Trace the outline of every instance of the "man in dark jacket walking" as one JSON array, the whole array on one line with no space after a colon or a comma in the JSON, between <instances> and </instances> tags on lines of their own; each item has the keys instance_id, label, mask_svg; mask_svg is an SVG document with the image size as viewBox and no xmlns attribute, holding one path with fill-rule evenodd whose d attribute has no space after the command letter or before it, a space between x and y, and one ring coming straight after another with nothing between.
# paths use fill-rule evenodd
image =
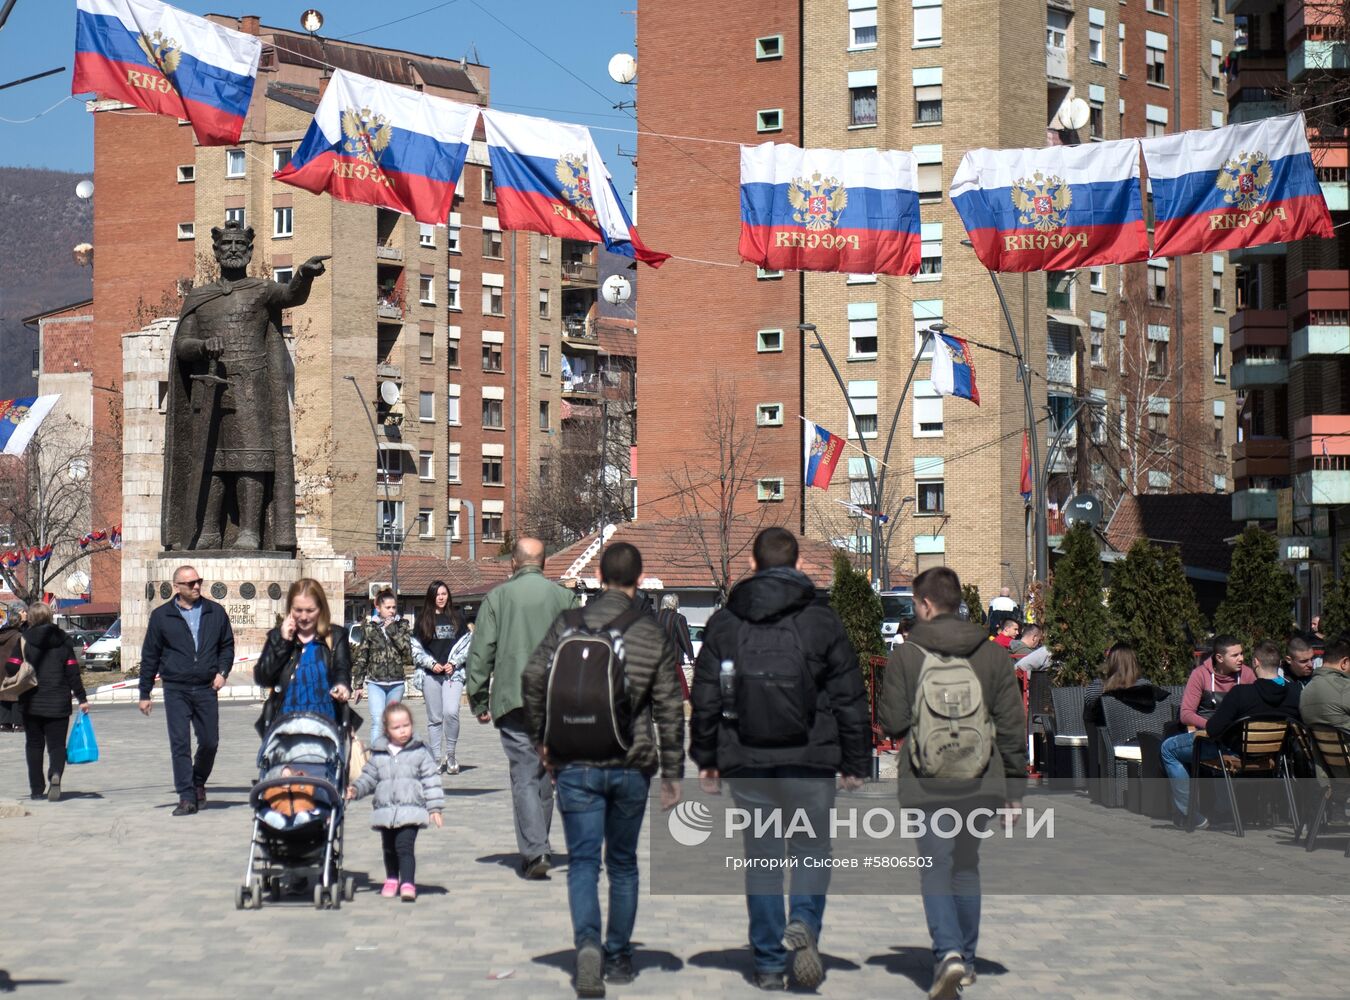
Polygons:
<instances>
[{"instance_id":1,"label":"man in dark jacket walking","mask_svg":"<svg viewBox=\"0 0 1350 1000\"><path fill-rule=\"evenodd\" d=\"M805 860L830 857L829 814L834 802L836 774L845 789L859 788L870 767L870 724L865 691L855 652L835 611L816 602L813 582L800 570L797 538L781 527L762 530L754 541L751 566L755 574L734 586L726 606L710 619L693 676L690 756L699 766L703 790L714 794L727 776L737 807L766 814L779 809L787 818L803 812L811 829L784 837L746 835L745 846L749 859L782 859L788 851L799 866L792 869L789 910L785 918L781 866L747 868L746 889L755 985L766 990L784 990L789 949L792 953L791 973L797 985L811 989L824 978L818 948L829 878L829 867L805 866Z\"/></svg>"},{"instance_id":2,"label":"man in dark jacket walking","mask_svg":"<svg viewBox=\"0 0 1350 1000\"><path fill-rule=\"evenodd\" d=\"M175 787L179 800L173 816L193 815L206 800L205 786L214 764L219 742L217 691L224 685L234 661L234 639L230 620L222 606L201 596L202 578L192 566L181 566L174 571L175 598L152 611L142 648L139 681L140 711L148 717L152 709L151 695L157 675L162 681ZM192 756L189 725L197 740L197 754Z\"/></svg>"},{"instance_id":3,"label":"man in dark jacket walking","mask_svg":"<svg viewBox=\"0 0 1350 1000\"><path fill-rule=\"evenodd\" d=\"M1005 816L1016 823L1026 782L1025 713L1006 651L988 640L985 629L957 617L962 595L959 578L950 568L938 567L919 574L913 583L917 622L907 642L893 649L885 669L879 715L884 732L896 738L910 737L911 746L920 673L930 653L967 662L980 684L982 700L994 731L994 748L980 775L962 783L922 777L910 752L901 753L899 767L899 796L902 808L924 810L924 833L917 840L918 855L932 860L930 867L921 868L921 891L936 964L929 997L955 1000L961 987L975 982L974 963L980 922L979 836L972 825L972 810L1006 807ZM954 836L936 836L929 820L941 808L955 808L964 820Z\"/></svg>"},{"instance_id":4,"label":"man in dark jacket walking","mask_svg":"<svg viewBox=\"0 0 1350 1000\"><path fill-rule=\"evenodd\" d=\"M549 757L544 741L547 718L550 664L565 631L574 624L577 614L588 630L627 623L622 635L626 689L633 722L628 752L603 759L551 759L569 855L568 894L577 952L575 985L578 997L604 996L604 982L623 985L633 980L631 937L638 905L638 843L651 777L660 767L662 808L668 810L680 801L683 770L683 700L676 676L676 654L657 622L648 614L634 615L636 586L642 572L641 552L628 542L608 545L599 563L603 592L582 609L561 613L530 658L522 675L522 697L529 731L542 756ZM602 946L598 882L602 853L610 888L608 930Z\"/></svg>"}]
</instances>

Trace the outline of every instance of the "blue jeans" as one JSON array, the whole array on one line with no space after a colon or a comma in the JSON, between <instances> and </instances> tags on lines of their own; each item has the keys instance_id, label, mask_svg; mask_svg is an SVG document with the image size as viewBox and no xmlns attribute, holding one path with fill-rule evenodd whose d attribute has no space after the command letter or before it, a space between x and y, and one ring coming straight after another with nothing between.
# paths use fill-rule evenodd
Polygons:
<instances>
[{"instance_id":1,"label":"blue jeans","mask_svg":"<svg viewBox=\"0 0 1350 1000\"><path fill-rule=\"evenodd\" d=\"M744 831L744 847L747 860L781 861L786 855L795 859L796 867L792 868L785 915L782 867L746 868L746 886L750 944L755 972L781 972L786 969L787 953L782 941L788 921L802 921L818 941L822 927L830 869L826 867L804 867L805 858L826 860L831 856L830 813L835 797L834 777L804 776L798 769L771 769L747 778L734 778L729 782L736 807L764 814L781 809L783 831L793 827L792 818L799 809L809 821L809 832L800 823L791 837L776 836L767 828L761 836L754 836L754 820Z\"/></svg>"},{"instance_id":2,"label":"blue jeans","mask_svg":"<svg viewBox=\"0 0 1350 1000\"><path fill-rule=\"evenodd\" d=\"M1196 742L1194 733L1186 732L1168 738L1161 744L1161 761L1169 779L1174 811L1184 819L1187 815L1190 790L1190 769L1194 761ZM1220 753L1213 740L1200 740L1202 758L1217 759ZM1196 821L1203 819L1197 808Z\"/></svg>"},{"instance_id":3,"label":"blue jeans","mask_svg":"<svg viewBox=\"0 0 1350 1000\"><path fill-rule=\"evenodd\" d=\"M932 858L931 866L920 869L922 898L935 961L952 952L958 952L969 966L975 959L981 915L981 901L979 863L979 838L974 836L964 815L959 831L953 836L939 836L933 832L930 825L933 813L924 814L925 833L916 840L917 856ZM945 817L941 827L945 834L951 826Z\"/></svg>"},{"instance_id":4,"label":"blue jeans","mask_svg":"<svg viewBox=\"0 0 1350 1000\"><path fill-rule=\"evenodd\" d=\"M598 886L602 852L609 885L608 927L603 946L607 958L631 955L631 938L637 911L639 888L637 845L646 808L650 779L636 769L567 765L557 772L556 782L558 806L562 814L569 859L567 874L568 896L576 948L588 941L601 942L601 915Z\"/></svg>"},{"instance_id":5,"label":"blue jeans","mask_svg":"<svg viewBox=\"0 0 1350 1000\"><path fill-rule=\"evenodd\" d=\"M371 718L370 741L372 745L383 735L383 724L382 715L387 704L402 701L405 682L380 682L371 680L366 682L365 688L368 700Z\"/></svg>"}]
</instances>

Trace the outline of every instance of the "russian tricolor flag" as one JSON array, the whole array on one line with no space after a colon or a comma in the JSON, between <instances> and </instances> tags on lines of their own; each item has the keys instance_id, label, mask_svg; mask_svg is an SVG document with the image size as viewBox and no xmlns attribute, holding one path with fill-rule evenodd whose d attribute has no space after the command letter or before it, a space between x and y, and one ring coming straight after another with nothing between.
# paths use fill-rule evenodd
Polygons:
<instances>
[{"instance_id":1,"label":"russian tricolor flag","mask_svg":"<svg viewBox=\"0 0 1350 1000\"><path fill-rule=\"evenodd\" d=\"M835 469L842 455L845 444L845 440L811 421L804 421L805 447L805 485L824 489L829 486Z\"/></svg>"},{"instance_id":2,"label":"russian tricolor flag","mask_svg":"<svg viewBox=\"0 0 1350 1000\"><path fill-rule=\"evenodd\" d=\"M1333 237L1332 221L1315 172L1302 113L1204 131L1188 131L1175 135L1141 140L1154 198L1155 224L1155 256L1176 256L1296 240L1310 236Z\"/></svg>"},{"instance_id":3,"label":"russian tricolor flag","mask_svg":"<svg viewBox=\"0 0 1350 1000\"><path fill-rule=\"evenodd\" d=\"M931 381L934 389L939 395L954 396L970 400L979 406L980 398L976 380L975 368L968 343L962 339L939 333L936 337L931 365Z\"/></svg>"},{"instance_id":4,"label":"russian tricolor flag","mask_svg":"<svg viewBox=\"0 0 1350 1000\"><path fill-rule=\"evenodd\" d=\"M154 0L77 0L77 36L72 94L93 93L156 113L189 121L201 146L238 143L255 83L262 47L260 38L224 27Z\"/></svg>"},{"instance_id":5,"label":"russian tricolor flag","mask_svg":"<svg viewBox=\"0 0 1350 1000\"><path fill-rule=\"evenodd\" d=\"M742 225L739 246L741 258L769 270L795 270L912 275L920 270L921 236L915 155L906 151L806 149L772 142L740 149Z\"/></svg>"},{"instance_id":6,"label":"russian tricolor flag","mask_svg":"<svg viewBox=\"0 0 1350 1000\"><path fill-rule=\"evenodd\" d=\"M486 109L482 110L500 224L503 230L524 230L570 239L601 243L611 252L634 258L655 268L671 256L648 248L642 242L618 196L587 127Z\"/></svg>"},{"instance_id":7,"label":"russian tricolor flag","mask_svg":"<svg viewBox=\"0 0 1350 1000\"><path fill-rule=\"evenodd\" d=\"M32 438L60 398L59 394L33 396L0 401L0 450L3 454L18 456L23 454Z\"/></svg>"},{"instance_id":8,"label":"russian tricolor flag","mask_svg":"<svg viewBox=\"0 0 1350 1000\"><path fill-rule=\"evenodd\" d=\"M1147 234L1142 210L1138 142L1132 139L1082 145L1010 150L975 149L966 153L954 177L950 194L981 262L991 271L1015 272L1074 269L1090 265L1139 261L1148 258Z\"/></svg>"},{"instance_id":9,"label":"russian tricolor flag","mask_svg":"<svg viewBox=\"0 0 1350 1000\"><path fill-rule=\"evenodd\" d=\"M325 192L340 200L395 209L429 225L446 224L477 120L479 109L342 70L335 70L306 135L289 164L274 174L274 178L317 194Z\"/></svg>"}]
</instances>

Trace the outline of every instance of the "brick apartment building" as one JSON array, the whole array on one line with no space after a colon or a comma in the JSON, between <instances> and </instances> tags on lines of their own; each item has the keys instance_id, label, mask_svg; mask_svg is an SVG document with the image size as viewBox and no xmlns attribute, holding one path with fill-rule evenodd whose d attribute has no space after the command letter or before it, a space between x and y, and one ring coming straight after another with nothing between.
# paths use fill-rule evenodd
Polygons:
<instances>
[{"instance_id":1,"label":"brick apartment building","mask_svg":"<svg viewBox=\"0 0 1350 1000\"><path fill-rule=\"evenodd\" d=\"M1323 585L1350 570L1341 560L1341 550L1350 540L1350 247L1342 225L1348 220L1346 120L1343 106L1308 111L1309 140L1318 177L1337 230L1336 239L1308 239L1294 243L1253 248L1229 255L1238 268L1239 298L1230 328L1233 385L1241 394L1239 440L1233 451L1233 520L1262 522L1278 534L1281 556L1298 577L1300 586L1299 618L1304 626L1320 612ZM1259 3L1237 0L1228 6L1245 24L1247 48L1234 54L1227 82L1231 121L1249 121L1288 112L1287 94L1297 93L1299 106L1310 107L1342 95L1348 58L1342 7L1334 3Z\"/></svg>"},{"instance_id":2,"label":"brick apartment building","mask_svg":"<svg viewBox=\"0 0 1350 1000\"><path fill-rule=\"evenodd\" d=\"M924 269L912 278L825 274L766 276L747 264L735 270L675 262L647 281L641 321L649 339L643 367L643 484L689 445L689 403L697 404L708 372L735 368L741 415L761 427L760 476L784 486L744 496L744 504L778 502L799 509L805 532L860 550L869 549L868 524L835 501L869 501L866 460L851 447L829 491L801 491L801 414L857 442L860 431L877 459L924 328L941 319L952 334L1007 350L1011 347L988 275L962 242L964 229L946 194L957 165L972 146L1012 148L1158 134L1223 124L1226 103L1218 65L1233 43L1233 22L1217 6L1152 0L1143 5L1026 0L808 0L727 11L703 3L639 11L640 109L644 130L754 144L768 140L812 147L914 149L919 161ZM1206 258L1093 269L1070 275L1006 275L1000 279L1031 366L1042 452L1080 399L1091 400L1050 467L1047 496L1053 507L1089 489L1112 505L1123 490L1191 492L1225 490L1234 409L1220 339L1234 302L1231 274L1221 258ZM1020 590L1029 577L1028 517L1016 488L1025 408L1014 359L976 347L981 406L934 395L923 361L898 419L884 502L891 564L913 572L946 563L987 592L1003 584ZM730 261L739 224L736 147L639 136L644 235L683 256ZM852 426L844 396L820 353L802 349L796 323L814 324L840 368L862 428ZM1075 134L1060 113L1075 96L1089 103L1090 123ZM722 29L712 37L695 26L715 14ZM703 191L692 212L689 191Z\"/></svg>"},{"instance_id":3,"label":"brick apartment building","mask_svg":"<svg viewBox=\"0 0 1350 1000\"><path fill-rule=\"evenodd\" d=\"M471 63L313 38L244 18L215 18L261 36L264 54L240 145L197 148L189 127L110 102L94 102L96 204L93 343L89 352L95 384L113 390L97 398L92 423L101 444L94 473L94 523L117 523L121 501L120 399L122 334L160 316L177 314L184 289L212 275L211 227L236 218L255 229L253 273L284 281L311 255L331 256L307 303L283 317L294 363L293 389L298 500L338 552L368 554L398 546L411 553L452 558L493 556L503 541L521 530L532 477L549 464L556 433L604 397L601 380L636 367L631 306L602 320L595 246L499 229L486 145L475 140L446 226L427 226L392 211L317 196L271 179L299 145L327 82L323 62L464 103L488 105L489 70ZM119 593L118 552L94 557L94 593ZM361 396L377 425L373 438ZM576 379L562 377L565 357Z\"/></svg>"}]
</instances>

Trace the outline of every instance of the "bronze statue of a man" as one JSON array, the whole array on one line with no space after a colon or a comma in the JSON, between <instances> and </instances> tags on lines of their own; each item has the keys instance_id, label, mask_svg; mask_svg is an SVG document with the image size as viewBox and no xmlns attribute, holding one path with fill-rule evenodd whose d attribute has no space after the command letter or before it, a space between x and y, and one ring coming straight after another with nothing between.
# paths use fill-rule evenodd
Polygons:
<instances>
[{"instance_id":1,"label":"bronze statue of a man","mask_svg":"<svg viewBox=\"0 0 1350 1000\"><path fill-rule=\"evenodd\" d=\"M288 285L245 275L252 256L253 229L229 220L223 227L212 228L213 250L221 270L221 279L187 293L172 344L169 365L161 533L164 549L295 551L295 485L288 400L288 351L281 332L281 311L305 303L314 278L324 273L324 257L313 257L300 266Z\"/></svg>"}]
</instances>

